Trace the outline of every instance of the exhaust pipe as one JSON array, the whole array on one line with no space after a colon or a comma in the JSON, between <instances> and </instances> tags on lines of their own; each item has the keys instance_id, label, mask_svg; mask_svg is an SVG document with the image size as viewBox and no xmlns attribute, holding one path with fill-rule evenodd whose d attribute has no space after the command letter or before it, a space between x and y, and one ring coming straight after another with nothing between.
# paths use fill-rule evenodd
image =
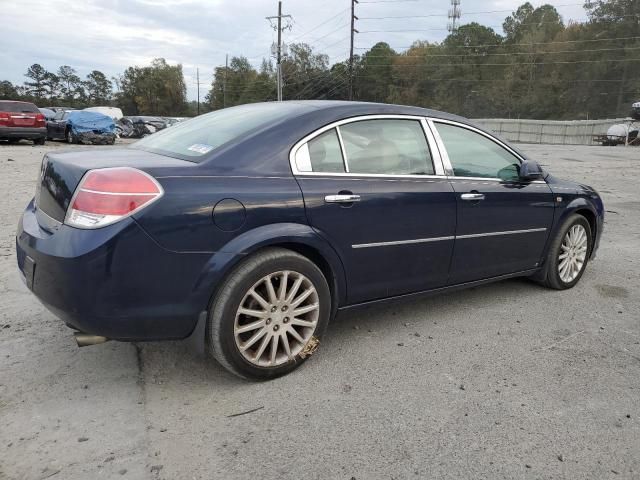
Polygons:
<instances>
[{"instance_id":1,"label":"exhaust pipe","mask_svg":"<svg viewBox=\"0 0 640 480\"><path fill-rule=\"evenodd\" d=\"M109 338L103 336L99 336L87 334L79 332L75 332L74 337L77 343L78 347L82 347L87 346L101 344L106 342L110 340Z\"/></svg>"}]
</instances>

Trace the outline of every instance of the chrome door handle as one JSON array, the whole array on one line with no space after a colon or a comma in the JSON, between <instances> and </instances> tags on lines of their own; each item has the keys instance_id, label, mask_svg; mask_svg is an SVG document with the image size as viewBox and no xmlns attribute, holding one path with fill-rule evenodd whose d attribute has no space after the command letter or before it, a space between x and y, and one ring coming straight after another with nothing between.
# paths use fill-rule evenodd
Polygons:
<instances>
[{"instance_id":1,"label":"chrome door handle","mask_svg":"<svg viewBox=\"0 0 640 480\"><path fill-rule=\"evenodd\" d=\"M461 199L467 201L477 201L482 200L485 198L484 194L478 193L463 193L465 194L461 194Z\"/></svg>"},{"instance_id":2,"label":"chrome door handle","mask_svg":"<svg viewBox=\"0 0 640 480\"><path fill-rule=\"evenodd\" d=\"M352 194L339 194L337 195L329 195L325 196L325 203L351 203L360 201L360 196Z\"/></svg>"}]
</instances>

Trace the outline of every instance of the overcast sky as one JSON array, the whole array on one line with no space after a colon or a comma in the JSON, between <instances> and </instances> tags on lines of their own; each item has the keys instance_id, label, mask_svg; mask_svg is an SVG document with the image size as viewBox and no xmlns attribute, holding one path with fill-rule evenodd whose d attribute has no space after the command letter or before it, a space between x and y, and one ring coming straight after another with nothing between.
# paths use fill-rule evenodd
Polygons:
<instances>
[{"instance_id":1,"label":"overcast sky","mask_svg":"<svg viewBox=\"0 0 640 480\"><path fill-rule=\"evenodd\" d=\"M76 68L82 77L95 68L110 76L118 75L129 65L147 65L154 57L163 57L171 64L182 63L190 100L196 97L196 67L200 67L201 97L205 96L215 66L224 64L225 54L246 56L254 65L259 65L262 58L269 56L270 46L276 37L265 17L277 14L277 0L0 0L2 33L0 37L0 80L6 79L20 84L25 80L24 73L31 64L38 63L52 71L65 64ZM447 13L450 5L448 0L362 0L356 9L358 34L355 42L357 53L381 40L400 51L417 39L439 41L446 37ZM291 29L284 32L285 43L304 42L329 55L332 63L348 58L350 0L283 0L283 13L292 15ZM462 0L462 23L477 21L502 33L501 25L504 18L525 0ZM564 20L585 20L581 1L557 0L549 2L557 7ZM533 1L534 6L546 3Z\"/></svg>"}]
</instances>

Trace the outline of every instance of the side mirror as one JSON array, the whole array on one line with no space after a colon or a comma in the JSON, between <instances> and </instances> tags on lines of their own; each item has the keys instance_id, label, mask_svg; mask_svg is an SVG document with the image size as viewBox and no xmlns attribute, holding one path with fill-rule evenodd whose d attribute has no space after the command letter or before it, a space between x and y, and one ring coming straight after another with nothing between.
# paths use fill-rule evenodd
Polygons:
<instances>
[{"instance_id":1,"label":"side mirror","mask_svg":"<svg viewBox=\"0 0 640 480\"><path fill-rule=\"evenodd\" d=\"M520 166L519 176L521 180L530 181L543 179L544 173L541 167L537 162L533 161L523 161Z\"/></svg>"}]
</instances>

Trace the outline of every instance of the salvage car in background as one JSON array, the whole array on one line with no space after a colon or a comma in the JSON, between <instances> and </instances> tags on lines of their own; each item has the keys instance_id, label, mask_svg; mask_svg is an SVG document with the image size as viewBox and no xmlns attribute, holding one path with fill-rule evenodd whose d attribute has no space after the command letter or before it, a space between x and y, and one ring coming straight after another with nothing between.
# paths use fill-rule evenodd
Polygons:
<instances>
[{"instance_id":1,"label":"salvage car in background","mask_svg":"<svg viewBox=\"0 0 640 480\"><path fill-rule=\"evenodd\" d=\"M39 107L38 109L44 116L46 121L48 121L52 120L55 116L56 112L55 111L48 108L43 108Z\"/></svg>"},{"instance_id":2,"label":"salvage car in background","mask_svg":"<svg viewBox=\"0 0 640 480\"><path fill-rule=\"evenodd\" d=\"M198 338L226 369L244 378L267 379L291 372L315 351L330 319L341 309L450 290L518 276L529 277L552 289L568 289L577 284L597 249L603 226L604 206L597 192L591 187L553 177L508 144L461 117L422 108L356 102L312 101L251 104L216 111L156 133L126 148L47 154L43 159L35 197L25 209L17 231L17 262L27 286L51 311L75 329L79 345L102 343L108 339L131 341Z\"/></svg>"},{"instance_id":3,"label":"salvage car in background","mask_svg":"<svg viewBox=\"0 0 640 480\"><path fill-rule=\"evenodd\" d=\"M94 107L89 107L84 109L84 111L89 111L103 114L112 118L116 122L122 118L123 118L123 113L121 109L116 107L104 106L98 106Z\"/></svg>"},{"instance_id":4,"label":"salvage car in background","mask_svg":"<svg viewBox=\"0 0 640 480\"><path fill-rule=\"evenodd\" d=\"M17 142L23 139L31 140L38 145L44 145L46 138L46 124L45 117L33 103L18 101L4 100L0 100L0 140L6 140L10 142Z\"/></svg>"},{"instance_id":5,"label":"salvage car in background","mask_svg":"<svg viewBox=\"0 0 640 480\"><path fill-rule=\"evenodd\" d=\"M68 110L66 111L58 111L53 121L47 122L47 136L51 139L65 140L69 143L96 144L111 144L115 143L116 136L115 131L115 123L111 117L95 112L75 110Z\"/></svg>"},{"instance_id":6,"label":"salvage car in background","mask_svg":"<svg viewBox=\"0 0 640 480\"><path fill-rule=\"evenodd\" d=\"M167 128L171 123L167 121L164 117L144 116L128 116L120 119L116 126L116 132L120 138L141 138Z\"/></svg>"}]
</instances>

